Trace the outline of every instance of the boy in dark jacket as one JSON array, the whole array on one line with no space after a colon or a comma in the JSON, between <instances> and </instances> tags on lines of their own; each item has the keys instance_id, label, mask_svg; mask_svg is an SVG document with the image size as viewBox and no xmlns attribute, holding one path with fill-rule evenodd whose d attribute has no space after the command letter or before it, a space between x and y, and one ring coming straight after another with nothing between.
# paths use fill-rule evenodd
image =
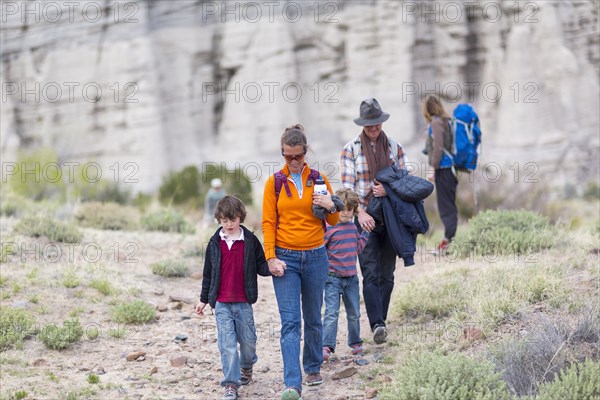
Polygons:
<instances>
[{"instance_id":1,"label":"boy in dark jacket","mask_svg":"<svg viewBox=\"0 0 600 400\"><path fill-rule=\"evenodd\" d=\"M221 225L210 239L206 252L200 301L194 310L201 316L207 304L214 308L217 326L219 348L224 378L220 383L224 388L223 400L237 400L237 391L240 385L246 385L252 381L253 366L258 358L256 354L256 331L254 323L252 304L256 302L258 293L257 274L264 276L270 275L263 249L257 237L241 224L246 217L246 209L242 202L234 196L226 196L217 203L214 215ZM239 354L237 348L238 342L240 346Z\"/></svg>"}]
</instances>

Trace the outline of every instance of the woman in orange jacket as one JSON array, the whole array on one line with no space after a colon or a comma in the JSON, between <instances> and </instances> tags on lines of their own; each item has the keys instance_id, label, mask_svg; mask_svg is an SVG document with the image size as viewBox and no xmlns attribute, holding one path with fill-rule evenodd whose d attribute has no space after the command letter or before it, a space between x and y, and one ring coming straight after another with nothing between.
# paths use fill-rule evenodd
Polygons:
<instances>
[{"instance_id":1,"label":"woman in orange jacket","mask_svg":"<svg viewBox=\"0 0 600 400\"><path fill-rule=\"evenodd\" d=\"M282 325L280 343L284 367L284 383L286 387L281 400L298 400L302 391L302 374L300 362L301 315L304 321L303 371L307 374L305 384L317 385L323 382L320 372L322 361L322 330L321 313L324 286L327 278L328 260L324 243L324 223L313 214L313 205L321 206L329 211L325 220L331 225L337 224L339 215L331 197L332 189L326 177L311 169L304 160L308 147L306 136L300 124L286 129L281 139L281 150L286 163L282 170L269 178L264 189L262 227L264 235L265 254L271 271ZM314 193L315 180L323 178L328 190L328 195Z\"/></svg>"}]
</instances>

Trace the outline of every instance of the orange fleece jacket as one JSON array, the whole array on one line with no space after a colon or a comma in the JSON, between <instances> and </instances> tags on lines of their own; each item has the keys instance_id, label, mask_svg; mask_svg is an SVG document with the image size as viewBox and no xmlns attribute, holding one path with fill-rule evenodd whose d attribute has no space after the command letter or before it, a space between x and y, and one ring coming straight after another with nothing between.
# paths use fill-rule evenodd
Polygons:
<instances>
[{"instance_id":1,"label":"orange fleece jacket","mask_svg":"<svg viewBox=\"0 0 600 400\"><path fill-rule=\"evenodd\" d=\"M272 174L265 185L263 200L263 207L262 226L264 237L265 256L267 260L275 257L275 246L293 250L307 250L319 247L324 244L324 232L321 220L315 217L312 211L312 199L314 188L314 182L310 187L306 185L310 172L309 165L305 163L302 172L303 192L300 199L298 191L289 173L288 165L284 165L283 172L288 178L288 184L293 197L288 197L284 185L282 186L278 201L275 192L275 178ZM339 218L339 212L327 216L326 221L331 225L336 225ZM334 194L326 176L321 174L327 186L329 193ZM279 226L277 229L277 216L279 212Z\"/></svg>"}]
</instances>

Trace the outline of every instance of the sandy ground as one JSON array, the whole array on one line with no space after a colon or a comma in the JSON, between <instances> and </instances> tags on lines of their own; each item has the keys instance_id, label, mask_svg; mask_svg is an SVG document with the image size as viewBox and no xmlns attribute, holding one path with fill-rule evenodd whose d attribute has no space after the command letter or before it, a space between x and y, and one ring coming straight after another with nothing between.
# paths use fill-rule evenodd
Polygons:
<instances>
[{"instance_id":1,"label":"sandy ground","mask_svg":"<svg viewBox=\"0 0 600 400\"><path fill-rule=\"evenodd\" d=\"M1 393L6 398L18 390L26 390L29 399L64 399L70 393L76 394L75 399L218 399L223 392L219 384L222 373L216 338L215 318L209 310L204 317L196 317L193 310L198 297L201 281L198 276L183 278L164 278L152 274L150 264L160 259L186 257L192 273L201 274L202 258L188 256L204 246L201 241L209 237L208 233L186 236L175 234L144 232L113 232L87 229L81 246L62 247L60 251L43 240L12 235L10 227L15 221L3 221L3 241L16 242L20 249L38 249L37 253L20 251L1 266L2 277L7 281L2 289L2 305L26 309L35 315L39 328L47 323L59 324L76 313L86 331L82 340L61 351L50 350L34 336L25 341L24 349L12 349L1 353ZM303 388L303 399L363 399L368 386L388 380L377 367L387 351L388 344L377 346L372 341L364 308L361 303L361 334L365 340L367 365L357 365L346 344L345 312L342 305L338 337L338 348L334 359L321 370L325 381L321 386ZM283 388L282 363L279 345L280 324L271 278L259 277L259 299L254 308L258 336L257 351L259 359L255 367L254 382L239 389L241 399L278 399ZM158 321L141 326L127 325L126 337L115 339L107 333L118 326L111 318L111 306L134 299L141 299L157 306ZM117 294L105 296L89 286L91 280L107 278ZM332 380L335 371L348 366L355 366L358 372L346 379ZM405 269L399 259L397 271L398 281L409 280L419 266ZM69 271L82 280L76 288L65 288L62 282ZM143 360L127 361L126 356L135 351L146 352ZM183 366L173 366L171 360L180 356L188 357ZM86 376L91 373L97 374L101 381L96 384L89 384ZM96 328L101 334L92 340L87 333ZM174 340L180 333L188 336L185 342ZM170 301L175 295L191 302Z\"/></svg>"}]
</instances>

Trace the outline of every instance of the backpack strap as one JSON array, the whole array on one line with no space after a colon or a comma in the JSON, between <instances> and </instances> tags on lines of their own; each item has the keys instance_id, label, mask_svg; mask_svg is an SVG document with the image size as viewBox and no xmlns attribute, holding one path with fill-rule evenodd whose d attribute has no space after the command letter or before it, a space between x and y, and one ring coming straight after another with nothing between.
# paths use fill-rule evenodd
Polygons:
<instances>
[{"instance_id":1,"label":"backpack strap","mask_svg":"<svg viewBox=\"0 0 600 400\"><path fill-rule=\"evenodd\" d=\"M286 193L288 197L292 196L287 178L282 169L274 174L275 183L276 205L276 211L277 215L276 224L277 229L279 225L279 216L277 207L277 203L279 198L282 186L285 187ZM308 180L312 180L312 186L317 179L321 178L320 172L311 168ZM325 220L322 220L322 226L324 231L326 231L326 225Z\"/></svg>"}]
</instances>

